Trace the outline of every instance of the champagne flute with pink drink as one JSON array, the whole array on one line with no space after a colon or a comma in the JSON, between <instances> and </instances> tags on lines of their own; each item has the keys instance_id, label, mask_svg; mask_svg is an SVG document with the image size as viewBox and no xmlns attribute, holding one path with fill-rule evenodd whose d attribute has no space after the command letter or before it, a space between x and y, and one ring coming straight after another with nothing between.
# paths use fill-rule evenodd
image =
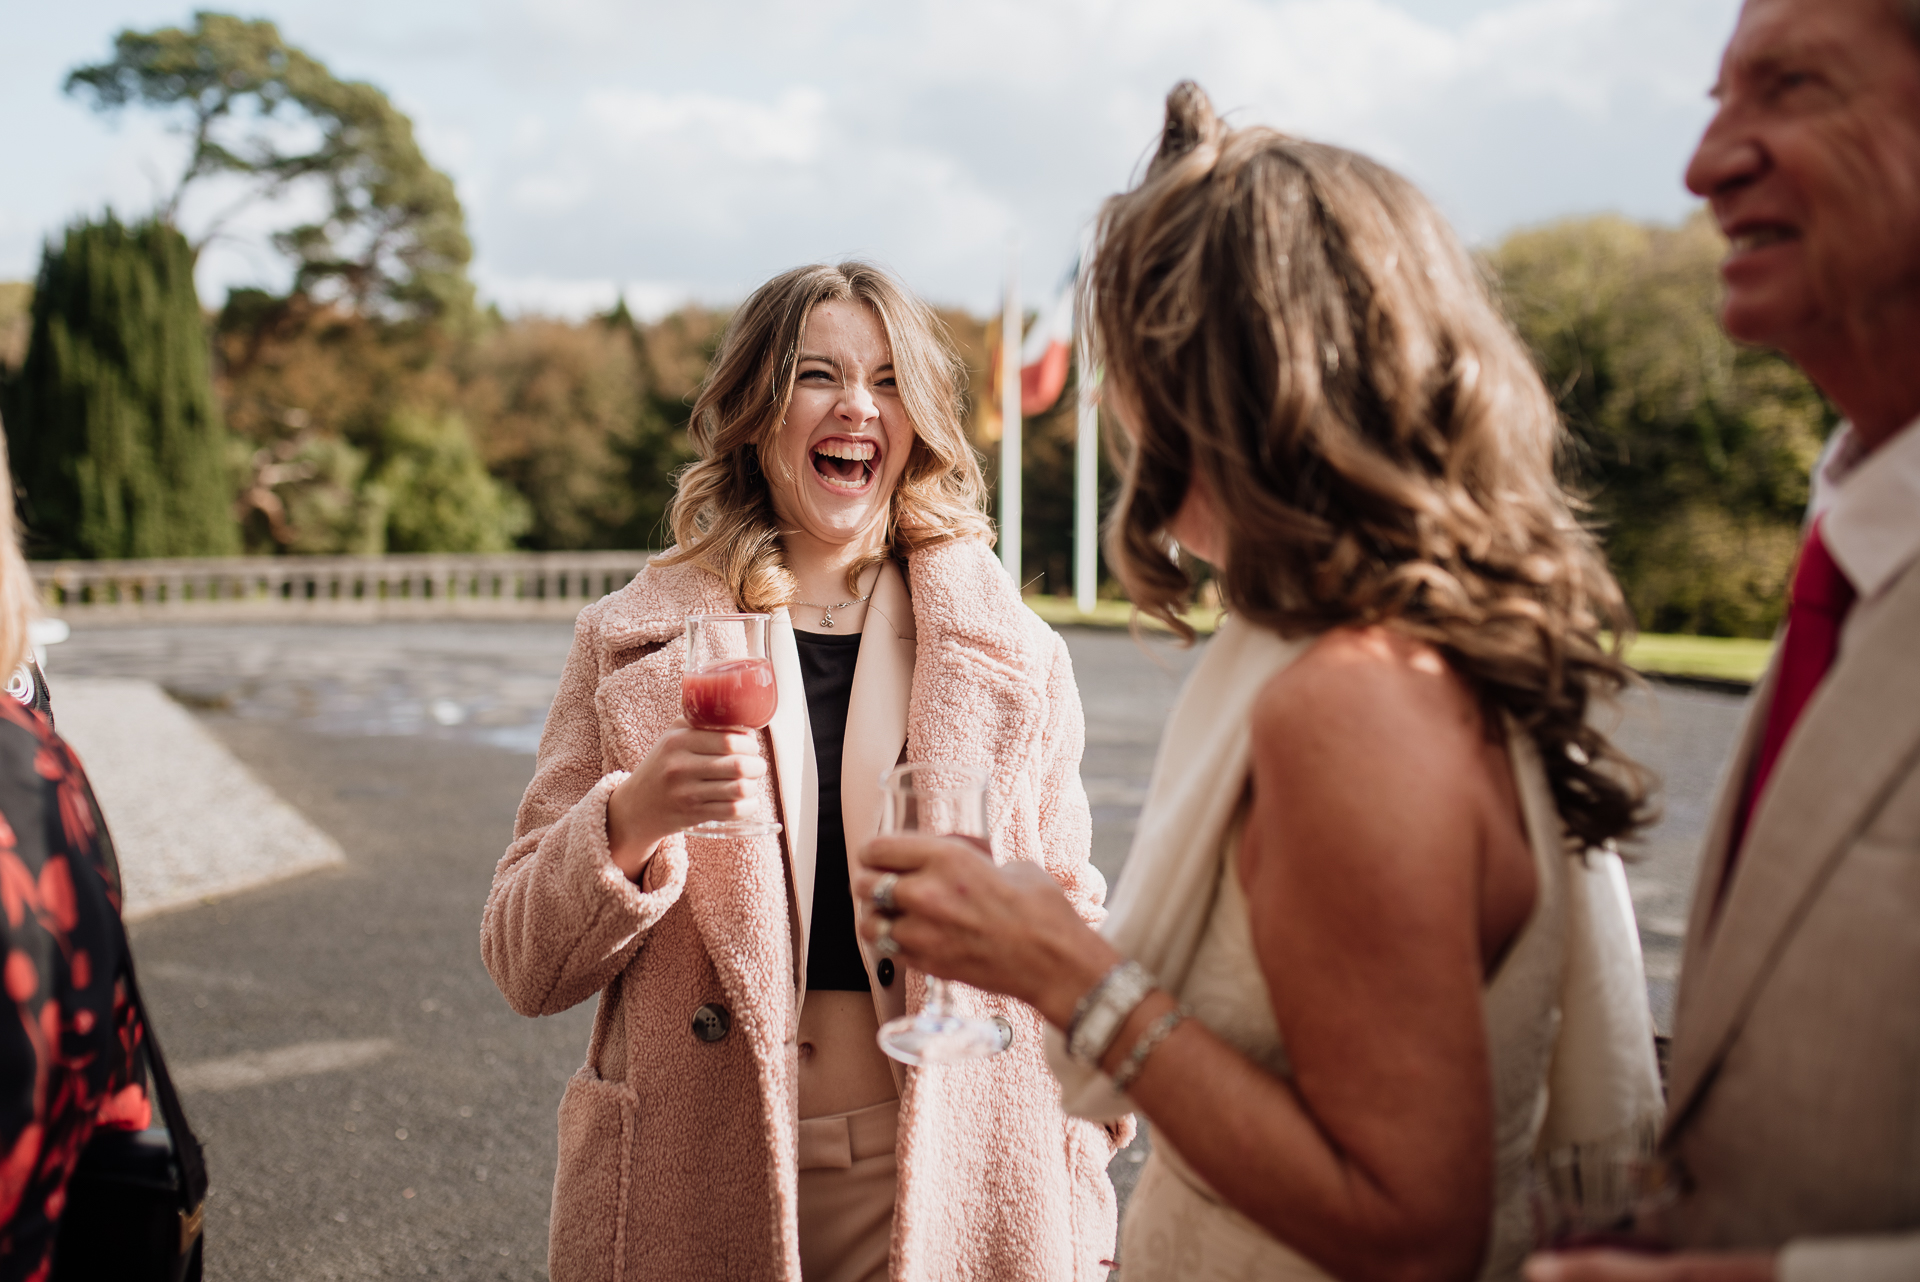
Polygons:
<instances>
[{"instance_id":1,"label":"champagne flute with pink drink","mask_svg":"<svg viewBox=\"0 0 1920 1282\"><path fill-rule=\"evenodd\" d=\"M683 708L688 723L696 729L723 731L761 730L772 720L777 704L775 677L770 657L770 615L765 613L691 614L686 619L687 653L682 682ZM708 821L686 829L688 837L729 838L774 835L781 831L780 823L764 816Z\"/></svg>"}]
</instances>

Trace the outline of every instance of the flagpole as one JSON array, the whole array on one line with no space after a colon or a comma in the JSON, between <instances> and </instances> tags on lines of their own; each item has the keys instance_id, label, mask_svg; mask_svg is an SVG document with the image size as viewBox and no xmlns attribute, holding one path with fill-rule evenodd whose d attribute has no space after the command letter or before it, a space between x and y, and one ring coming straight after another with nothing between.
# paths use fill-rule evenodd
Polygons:
<instances>
[{"instance_id":1,"label":"flagpole","mask_svg":"<svg viewBox=\"0 0 1920 1282\"><path fill-rule=\"evenodd\" d=\"M1075 484L1074 585L1076 605L1081 614L1091 614L1095 608L1098 582L1098 377L1092 366L1091 345L1084 324L1076 324L1076 383L1078 395L1075 453ZM1083 272L1087 260L1082 256Z\"/></svg>"},{"instance_id":2,"label":"flagpole","mask_svg":"<svg viewBox=\"0 0 1920 1282\"><path fill-rule=\"evenodd\" d=\"M1018 588L1022 581L1022 474L1021 351L1023 327L1018 290L1018 240L1016 235L1009 240L1007 270L1001 333L1001 400L1002 428L1000 470L999 541L1002 563Z\"/></svg>"}]
</instances>

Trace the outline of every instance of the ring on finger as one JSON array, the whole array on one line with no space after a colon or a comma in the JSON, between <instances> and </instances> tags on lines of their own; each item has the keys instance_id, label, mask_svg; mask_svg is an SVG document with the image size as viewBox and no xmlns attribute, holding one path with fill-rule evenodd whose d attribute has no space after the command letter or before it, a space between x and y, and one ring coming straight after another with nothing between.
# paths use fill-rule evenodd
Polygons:
<instances>
[{"instance_id":1,"label":"ring on finger","mask_svg":"<svg viewBox=\"0 0 1920 1282\"><path fill-rule=\"evenodd\" d=\"M892 918L901 915L895 899L895 889L899 879L898 874L890 871L882 874L876 883L871 894L871 899L875 912L883 918Z\"/></svg>"},{"instance_id":2,"label":"ring on finger","mask_svg":"<svg viewBox=\"0 0 1920 1282\"><path fill-rule=\"evenodd\" d=\"M883 916L878 919L874 944L876 952L885 958L898 954L898 946L892 935L893 919Z\"/></svg>"}]
</instances>

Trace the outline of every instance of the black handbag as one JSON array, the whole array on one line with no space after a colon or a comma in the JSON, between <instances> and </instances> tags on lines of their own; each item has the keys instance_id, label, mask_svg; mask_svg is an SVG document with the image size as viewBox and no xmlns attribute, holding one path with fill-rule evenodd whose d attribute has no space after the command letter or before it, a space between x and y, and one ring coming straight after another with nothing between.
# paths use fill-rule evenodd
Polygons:
<instances>
[{"instance_id":1,"label":"black handbag","mask_svg":"<svg viewBox=\"0 0 1920 1282\"><path fill-rule=\"evenodd\" d=\"M65 1207L58 1221L50 1282L201 1282L203 1213L208 1183L203 1152L184 1115L137 985L131 948L118 914L113 917L122 951L129 993L144 1031L144 1045L164 1124L138 1132L98 1128L82 1151L67 1188Z\"/></svg>"}]
</instances>

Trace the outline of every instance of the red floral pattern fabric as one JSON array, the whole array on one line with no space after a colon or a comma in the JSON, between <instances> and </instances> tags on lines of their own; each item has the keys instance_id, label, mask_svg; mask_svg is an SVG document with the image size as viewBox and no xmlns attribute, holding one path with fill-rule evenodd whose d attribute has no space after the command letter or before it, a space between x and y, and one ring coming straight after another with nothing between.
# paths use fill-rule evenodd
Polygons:
<instances>
[{"instance_id":1,"label":"red floral pattern fabric","mask_svg":"<svg viewBox=\"0 0 1920 1282\"><path fill-rule=\"evenodd\" d=\"M39 1282L49 1271L54 1234L73 1167L96 1125L144 1129L152 1112L144 1088L143 1033L124 981L121 950L109 915L120 912L121 882L113 848L81 764L44 716L9 699L0 701L0 983L6 995L0 1006L0 1282Z\"/></svg>"}]
</instances>

